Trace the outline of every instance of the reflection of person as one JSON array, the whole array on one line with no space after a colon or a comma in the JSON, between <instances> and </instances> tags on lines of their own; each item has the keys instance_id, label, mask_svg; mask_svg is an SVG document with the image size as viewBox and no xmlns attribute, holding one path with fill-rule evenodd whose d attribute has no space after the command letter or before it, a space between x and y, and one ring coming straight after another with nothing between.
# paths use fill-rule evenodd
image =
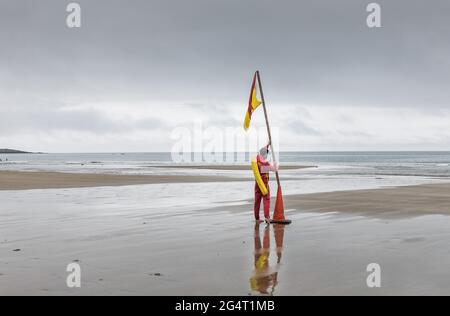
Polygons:
<instances>
[{"instance_id":1,"label":"reflection of person","mask_svg":"<svg viewBox=\"0 0 450 316\"><path fill-rule=\"evenodd\" d=\"M250 279L250 284L252 291L256 291L262 294L273 294L276 286L278 283L278 266L281 260L281 254L283 246L284 226L275 224L274 226L273 224L276 244L277 264L275 267L271 267L269 262L270 252L270 226L265 226L263 239L263 243L261 245L260 230L259 232L260 223L256 222L254 230L254 269L252 277Z\"/></svg>"},{"instance_id":2,"label":"reflection of person","mask_svg":"<svg viewBox=\"0 0 450 316\"><path fill-rule=\"evenodd\" d=\"M260 175L268 191L267 195L263 195L256 181L255 184L255 190L254 215L256 220L259 221L260 217L260 209L261 199L263 200L265 221L269 224L270 222L270 199L269 176L269 171L277 171L277 166L268 162L267 157L269 153L268 146L269 148L270 143L264 147L260 149L259 153L256 158Z\"/></svg>"}]
</instances>

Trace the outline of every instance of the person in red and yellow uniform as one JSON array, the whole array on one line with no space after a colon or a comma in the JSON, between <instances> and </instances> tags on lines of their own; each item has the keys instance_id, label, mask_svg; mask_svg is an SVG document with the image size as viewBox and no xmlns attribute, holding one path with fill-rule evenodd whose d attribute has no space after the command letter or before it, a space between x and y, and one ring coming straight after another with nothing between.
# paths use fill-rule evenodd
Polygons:
<instances>
[{"instance_id":1,"label":"person in red and yellow uniform","mask_svg":"<svg viewBox=\"0 0 450 316\"><path fill-rule=\"evenodd\" d=\"M263 195L257 183L255 181L255 188L254 215L256 220L259 221L260 219L260 208L261 200L263 200L264 212L265 221L270 224L270 199L269 176L269 171L277 171L277 165L271 164L267 159L269 152L269 143L264 147L260 149L259 153L256 158L260 175L268 191L267 195Z\"/></svg>"}]
</instances>

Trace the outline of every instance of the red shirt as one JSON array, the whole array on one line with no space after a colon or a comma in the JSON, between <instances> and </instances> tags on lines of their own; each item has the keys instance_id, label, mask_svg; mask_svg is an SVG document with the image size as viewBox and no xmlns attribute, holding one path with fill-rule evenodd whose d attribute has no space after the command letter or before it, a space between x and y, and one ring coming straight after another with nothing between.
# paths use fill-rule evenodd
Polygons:
<instances>
[{"instance_id":1,"label":"red shirt","mask_svg":"<svg viewBox=\"0 0 450 316\"><path fill-rule=\"evenodd\" d=\"M257 157L256 161L257 159L258 168L262 178L263 182L267 185L269 181L269 171L274 171L274 166L264 159L262 155L258 154Z\"/></svg>"}]
</instances>

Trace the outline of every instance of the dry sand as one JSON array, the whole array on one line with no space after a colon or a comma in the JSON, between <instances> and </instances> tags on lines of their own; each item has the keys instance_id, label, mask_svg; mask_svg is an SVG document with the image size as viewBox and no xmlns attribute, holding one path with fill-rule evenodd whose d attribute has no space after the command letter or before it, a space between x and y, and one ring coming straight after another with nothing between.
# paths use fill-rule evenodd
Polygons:
<instances>
[{"instance_id":1,"label":"dry sand","mask_svg":"<svg viewBox=\"0 0 450 316\"><path fill-rule=\"evenodd\" d=\"M285 207L312 212L337 212L379 217L402 217L437 214L450 215L450 183L443 183L441 184L429 184L368 190L348 191L310 194L306 195L292 195L285 199Z\"/></svg>"},{"instance_id":2,"label":"dry sand","mask_svg":"<svg viewBox=\"0 0 450 316\"><path fill-rule=\"evenodd\" d=\"M35 189L97 187L104 186L118 186L148 184L163 183L191 183L214 182L248 181L250 179L224 176L213 176L205 175L201 176L191 175L123 175L92 173L73 173L51 172L32 172L10 171L0 171L0 190L20 190ZM152 166L152 168L168 168L185 169L216 170L231 171L250 170L250 166L238 165L231 166L227 165L205 166L185 165L179 165L175 166ZM287 166L282 166L281 169L288 170L310 168L309 166L297 166L289 165Z\"/></svg>"},{"instance_id":3,"label":"dry sand","mask_svg":"<svg viewBox=\"0 0 450 316\"><path fill-rule=\"evenodd\" d=\"M167 166L161 165L155 165L149 167L156 168L167 168L184 169L188 169L211 170L227 170L231 171L244 170L251 170L251 167L248 165L165 165ZM295 170L309 168L316 168L316 166L291 165L280 165L279 168L281 170Z\"/></svg>"},{"instance_id":4,"label":"dry sand","mask_svg":"<svg viewBox=\"0 0 450 316\"><path fill-rule=\"evenodd\" d=\"M188 183L211 182L244 181L249 181L247 179L217 176L165 175L124 175L102 174L71 173L49 172L30 172L8 171L0 171L0 190L14 190L71 188L111 186L118 186L161 183Z\"/></svg>"}]
</instances>

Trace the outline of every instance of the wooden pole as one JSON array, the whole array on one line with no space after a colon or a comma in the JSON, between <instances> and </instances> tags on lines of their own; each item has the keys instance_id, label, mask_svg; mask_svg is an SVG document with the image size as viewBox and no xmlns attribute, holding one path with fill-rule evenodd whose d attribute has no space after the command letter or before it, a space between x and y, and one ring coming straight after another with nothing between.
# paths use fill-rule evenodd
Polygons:
<instances>
[{"instance_id":1,"label":"wooden pole","mask_svg":"<svg viewBox=\"0 0 450 316\"><path fill-rule=\"evenodd\" d=\"M276 158L275 153L273 149L273 145L271 136L271 132L269 124L267 111L266 107L265 102L260 75L259 71L256 71L257 79L258 79L259 89L265 117L266 124L268 135L269 140L272 153L272 157L274 162L275 165L276 163ZM278 186L280 186L280 182L278 170L276 170L275 175L276 173L276 178Z\"/></svg>"}]
</instances>

